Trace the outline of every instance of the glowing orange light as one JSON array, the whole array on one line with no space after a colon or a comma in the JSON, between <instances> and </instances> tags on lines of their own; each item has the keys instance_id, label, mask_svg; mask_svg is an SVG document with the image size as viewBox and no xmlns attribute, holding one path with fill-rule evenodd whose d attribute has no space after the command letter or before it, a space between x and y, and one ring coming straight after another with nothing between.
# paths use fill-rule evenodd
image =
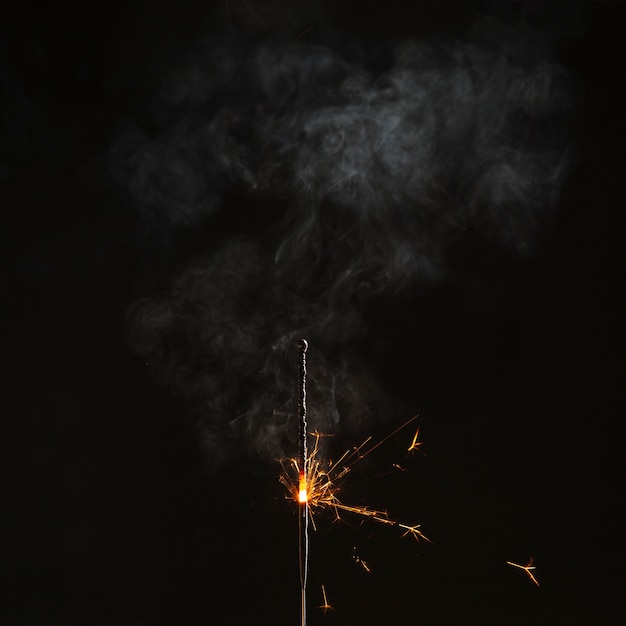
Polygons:
<instances>
[{"instance_id":1,"label":"glowing orange light","mask_svg":"<svg viewBox=\"0 0 626 626\"><path fill-rule=\"evenodd\" d=\"M308 500L308 493L306 476L301 472L299 479L298 502L302 504L306 503Z\"/></svg>"}]
</instances>

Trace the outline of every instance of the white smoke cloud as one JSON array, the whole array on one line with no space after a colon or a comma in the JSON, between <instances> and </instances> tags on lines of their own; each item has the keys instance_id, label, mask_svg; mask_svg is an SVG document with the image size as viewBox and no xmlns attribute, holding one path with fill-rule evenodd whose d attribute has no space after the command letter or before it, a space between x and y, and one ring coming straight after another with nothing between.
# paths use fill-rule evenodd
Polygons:
<instances>
[{"instance_id":1,"label":"white smoke cloud","mask_svg":"<svg viewBox=\"0 0 626 626\"><path fill-rule=\"evenodd\" d=\"M203 254L180 273L166 293L136 301L129 312L129 338L134 349L149 361L157 379L185 398L214 459L236 448L264 455L282 455L292 437L286 424L293 413L297 340L306 336L311 346L311 419L321 429L353 428L372 419L387 402L369 367L356 357L355 343L369 332L364 314L376 296L400 296L417 284L435 280L446 268L446 254L461 238L472 236L517 256L531 254L555 210L569 159L565 121L569 110L568 80L541 40L532 33L485 22L463 41L408 41L397 47L393 63L384 71L375 73L365 64L358 65L327 48L294 43L263 43L251 48L221 39L165 81L158 104L158 131L149 134L135 131L120 139L114 168L146 222L164 230L211 228L212 220L250 220L255 211L255 229L216 229Z\"/></svg>"}]
</instances>

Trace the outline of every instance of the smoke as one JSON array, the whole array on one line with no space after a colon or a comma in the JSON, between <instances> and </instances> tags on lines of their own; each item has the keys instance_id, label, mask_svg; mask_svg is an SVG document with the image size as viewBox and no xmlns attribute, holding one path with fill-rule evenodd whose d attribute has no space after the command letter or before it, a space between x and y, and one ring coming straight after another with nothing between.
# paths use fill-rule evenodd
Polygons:
<instances>
[{"instance_id":1,"label":"smoke","mask_svg":"<svg viewBox=\"0 0 626 626\"><path fill-rule=\"evenodd\" d=\"M559 191L568 166L566 123L569 107L568 78L551 57L546 44L534 33L484 20L462 41L407 41L396 47L392 61L381 71L362 54L342 55L330 48L295 42L245 44L225 35L212 40L163 80L152 132L128 131L117 144L113 169L151 232L202 233L206 243L165 291L135 301L128 313L129 340L134 350L147 360L156 378L185 400L214 462L236 450L275 458L293 450L297 339L309 339L310 422L320 430L356 430L376 419L391 405L359 351L359 341L368 336L367 311L383 297L401 297L417 285L437 281L446 269L446 258L452 247L469 236L514 256L532 255L558 204Z\"/></svg>"}]
</instances>

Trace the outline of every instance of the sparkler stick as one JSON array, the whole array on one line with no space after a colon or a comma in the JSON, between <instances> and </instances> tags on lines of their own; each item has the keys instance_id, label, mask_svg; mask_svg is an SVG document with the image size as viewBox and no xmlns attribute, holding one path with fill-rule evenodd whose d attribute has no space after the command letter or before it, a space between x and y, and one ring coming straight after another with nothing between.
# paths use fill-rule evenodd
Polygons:
<instances>
[{"instance_id":1,"label":"sparkler stick","mask_svg":"<svg viewBox=\"0 0 626 626\"><path fill-rule=\"evenodd\" d=\"M300 507L299 524L299 558L301 593L301 626L306 626L306 589L308 569L308 549L309 545L308 526L308 518L309 514L308 505L307 464L307 433L306 410L306 352L309 344L302 338L299 342L299 395L298 406L299 428L299 486L298 499Z\"/></svg>"},{"instance_id":2,"label":"sparkler stick","mask_svg":"<svg viewBox=\"0 0 626 626\"><path fill-rule=\"evenodd\" d=\"M338 497L342 480L351 470L354 465L372 453L388 440L417 419L417 414L406 421L378 442L372 444L372 436L367 437L362 443L347 450L335 461L330 460L323 462L318 458L320 439L323 435L314 431L315 444L311 453L307 448L308 441L306 393L306 354L309 344L302 338L298 344L299 349L298 390L299 453L298 459L290 458L288 467L281 459L282 472L279 480L287 489L290 498L295 499L299 505L299 560L301 591L301 626L306 626L306 605L309 547L309 520L315 529L313 510L328 509L334 511L336 519L340 519L340 512L347 512L386 525L401 529L404 536L409 535L418 540L431 541L421 532L419 524L411 525L397 521L389 517L386 511L367 507L344 504ZM407 451L412 452L422 444L418 440L418 429ZM369 572L369 566L359 558L358 562ZM321 608L329 608L326 597ZM297 482L293 480L291 473L295 470Z\"/></svg>"}]
</instances>

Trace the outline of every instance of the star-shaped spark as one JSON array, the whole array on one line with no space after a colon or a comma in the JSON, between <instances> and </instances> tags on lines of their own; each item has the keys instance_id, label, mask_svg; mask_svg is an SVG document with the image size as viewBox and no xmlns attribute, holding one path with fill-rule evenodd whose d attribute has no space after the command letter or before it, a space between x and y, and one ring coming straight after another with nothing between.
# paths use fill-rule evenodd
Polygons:
<instances>
[{"instance_id":1,"label":"star-shaped spark","mask_svg":"<svg viewBox=\"0 0 626 626\"><path fill-rule=\"evenodd\" d=\"M534 575L531 570L535 570L537 568L533 564L533 559L532 556L526 566L509 561L505 562L511 566L525 571L525 572L536 586L540 586L538 581Z\"/></svg>"},{"instance_id":2,"label":"star-shaped spark","mask_svg":"<svg viewBox=\"0 0 626 626\"><path fill-rule=\"evenodd\" d=\"M422 442L418 440L419 432L419 426L416 430L415 434L410 445L407 450L409 452L414 452L420 448L422 444Z\"/></svg>"},{"instance_id":3,"label":"star-shaped spark","mask_svg":"<svg viewBox=\"0 0 626 626\"><path fill-rule=\"evenodd\" d=\"M323 603L318 608L324 612L325 615L329 610L334 610L333 606L329 603L326 592L324 584L322 584L321 587L322 591Z\"/></svg>"}]
</instances>

